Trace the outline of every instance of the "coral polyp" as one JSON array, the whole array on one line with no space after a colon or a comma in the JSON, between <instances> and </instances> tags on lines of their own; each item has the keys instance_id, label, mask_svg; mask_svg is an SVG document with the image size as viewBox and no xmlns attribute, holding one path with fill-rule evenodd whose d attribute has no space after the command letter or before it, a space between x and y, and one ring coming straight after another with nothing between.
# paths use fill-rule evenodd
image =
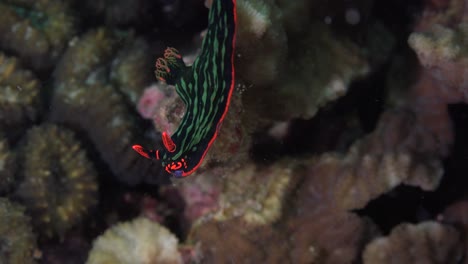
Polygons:
<instances>
[{"instance_id":1,"label":"coral polyp","mask_svg":"<svg viewBox=\"0 0 468 264\"><path fill-rule=\"evenodd\" d=\"M33 223L44 236L49 237L56 235L63 236L68 229L79 222L96 202L97 192L96 172L93 166L89 161L84 150L71 131L55 125L46 124L30 129L25 137L21 153L23 164L21 175L23 179L19 187L17 195L26 206L28 211L33 217Z\"/></svg>"},{"instance_id":2,"label":"coral polyp","mask_svg":"<svg viewBox=\"0 0 468 264\"><path fill-rule=\"evenodd\" d=\"M33 256L34 251L36 248L36 239L31 226L29 217L25 215L24 211L25 211L24 207L18 204L10 202L7 198L0 198L0 263L17 264L26 264L35 263Z\"/></svg>"}]
</instances>

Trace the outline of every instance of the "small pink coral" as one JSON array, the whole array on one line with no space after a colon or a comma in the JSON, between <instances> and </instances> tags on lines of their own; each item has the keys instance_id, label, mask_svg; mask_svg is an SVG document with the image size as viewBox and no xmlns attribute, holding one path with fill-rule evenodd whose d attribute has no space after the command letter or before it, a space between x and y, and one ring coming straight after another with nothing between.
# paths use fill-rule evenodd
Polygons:
<instances>
[{"instance_id":1,"label":"small pink coral","mask_svg":"<svg viewBox=\"0 0 468 264\"><path fill-rule=\"evenodd\" d=\"M153 85L147 88L146 88L143 94L138 103L138 111L143 118L148 119L152 119L158 106L161 102L166 97L164 93L159 87L158 85Z\"/></svg>"},{"instance_id":2,"label":"small pink coral","mask_svg":"<svg viewBox=\"0 0 468 264\"><path fill-rule=\"evenodd\" d=\"M206 214L213 212L217 210L219 206L220 186L214 182L210 181L210 177L198 177L190 183L185 183L181 185L179 189L185 201L186 205L184 213L186 219L190 222L192 222Z\"/></svg>"},{"instance_id":3,"label":"small pink coral","mask_svg":"<svg viewBox=\"0 0 468 264\"><path fill-rule=\"evenodd\" d=\"M146 88L138 103L138 111L143 118L152 119L155 127L159 131L164 131L170 134L172 134L178 126L185 112L185 106L182 101L178 96L174 88L161 84L156 84Z\"/></svg>"}]
</instances>

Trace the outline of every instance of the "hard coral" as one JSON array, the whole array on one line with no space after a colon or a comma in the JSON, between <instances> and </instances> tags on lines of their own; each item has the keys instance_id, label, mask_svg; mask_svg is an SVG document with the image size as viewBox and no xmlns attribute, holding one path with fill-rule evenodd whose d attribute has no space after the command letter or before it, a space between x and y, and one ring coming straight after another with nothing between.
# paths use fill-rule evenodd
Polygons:
<instances>
[{"instance_id":1,"label":"hard coral","mask_svg":"<svg viewBox=\"0 0 468 264\"><path fill-rule=\"evenodd\" d=\"M4 129L6 133L8 129L17 129L22 126L28 125L37 120L40 112L40 95L41 85L39 81L31 71L22 68L16 58L7 56L3 53L0 52L0 128Z\"/></svg>"},{"instance_id":2,"label":"hard coral","mask_svg":"<svg viewBox=\"0 0 468 264\"><path fill-rule=\"evenodd\" d=\"M157 223L144 218L138 218L128 222L120 223L112 227L94 241L93 246L86 263L91 264L149 264L162 263L169 264L182 263L182 258L177 248L178 244L177 238L168 230L164 227Z\"/></svg>"},{"instance_id":3,"label":"hard coral","mask_svg":"<svg viewBox=\"0 0 468 264\"><path fill-rule=\"evenodd\" d=\"M412 109L426 125L427 129L437 137L440 151L443 155L447 155L454 137L450 119L448 115L447 105L462 102L468 102L467 90L468 91L466 72L468 72L468 51L466 48L468 36L468 24L464 23L450 26L443 26L439 24L428 26L421 32L415 32L411 34L408 41L411 47L415 50L422 68L418 81L412 89Z\"/></svg>"},{"instance_id":4,"label":"hard coral","mask_svg":"<svg viewBox=\"0 0 468 264\"><path fill-rule=\"evenodd\" d=\"M363 255L363 263L396 263L400 264L413 263L459 263L462 257L461 238L460 234L454 228L434 222L426 222L415 225L411 224L402 224L394 228L388 237L378 238L367 245Z\"/></svg>"},{"instance_id":5,"label":"hard coral","mask_svg":"<svg viewBox=\"0 0 468 264\"><path fill-rule=\"evenodd\" d=\"M116 33L101 28L87 33L78 40L74 41L65 53L56 72L54 97L52 101L52 110L51 117L55 121L69 125L76 129L84 132L94 144L101 157L108 165L117 178L122 182L133 185L145 181L160 181L167 180L160 175L161 169L160 165L151 163L135 155L131 146L136 142L144 140L143 129L138 123L136 117L117 87L108 82L109 74L105 69L113 63L113 57L118 51L119 44ZM131 74L138 74L134 77L118 77L112 74L116 79L116 85L130 85L137 90L139 81L133 83L132 79L142 80L143 78L138 76L139 72L134 70ZM122 60L129 61L128 68L139 69L141 65L131 60L124 51L118 62L114 62L114 69L120 72L125 67ZM122 88L121 91L133 97L136 91Z\"/></svg>"},{"instance_id":6,"label":"hard coral","mask_svg":"<svg viewBox=\"0 0 468 264\"><path fill-rule=\"evenodd\" d=\"M404 110L394 110L386 113L382 116L376 130L360 141L353 144L346 155L326 153L319 157L308 169L309 179L312 190L317 193L310 197L319 200L321 205L326 200L329 207L331 202L335 206L346 210L363 208L369 201L401 184L405 184L417 186L425 190L434 190L438 185L442 176L442 166L438 156L430 152L424 152L424 135L419 128L413 128L416 124L414 115Z\"/></svg>"},{"instance_id":7,"label":"hard coral","mask_svg":"<svg viewBox=\"0 0 468 264\"><path fill-rule=\"evenodd\" d=\"M15 183L16 163L16 154L11 150L7 140L0 135L0 194L5 194L11 191L12 188Z\"/></svg>"},{"instance_id":8,"label":"hard coral","mask_svg":"<svg viewBox=\"0 0 468 264\"><path fill-rule=\"evenodd\" d=\"M75 34L75 19L71 14L66 4L62 1L50 0L27 1L17 0L8 0L0 4L0 33L2 37L0 40L0 46L5 49L14 52L20 57L29 65L35 69L48 69L58 59L66 45L67 41Z\"/></svg>"},{"instance_id":9,"label":"hard coral","mask_svg":"<svg viewBox=\"0 0 468 264\"><path fill-rule=\"evenodd\" d=\"M15 203L10 202L7 198L0 198L0 263L17 264L25 264L36 263L33 257L34 251L36 248L36 239L31 226L29 217L25 215L23 207Z\"/></svg>"},{"instance_id":10,"label":"hard coral","mask_svg":"<svg viewBox=\"0 0 468 264\"><path fill-rule=\"evenodd\" d=\"M136 105L138 99L141 95L145 87L151 82L153 77L150 67L152 63L151 57L147 54L151 54L148 44L142 39L136 39L135 41L131 42L120 50L118 52L112 62L112 67L110 70L110 79L112 83L114 83L118 90L125 94L130 102Z\"/></svg>"},{"instance_id":11,"label":"hard coral","mask_svg":"<svg viewBox=\"0 0 468 264\"><path fill-rule=\"evenodd\" d=\"M230 175L223 181L220 198L220 208L214 215L214 220L223 221L233 218L240 218L246 223L254 226L271 224L280 218L284 209L283 206L291 190L296 183L297 179L294 174L294 162L285 160L268 167L258 167L253 164L247 164Z\"/></svg>"},{"instance_id":12,"label":"hard coral","mask_svg":"<svg viewBox=\"0 0 468 264\"><path fill-rule=\"evenodd\" d=\"M55 235L63 236L68 229L79 222L96 202L97 192L96 172L93 166L89 161L81 145L77 142L73 133L67 129L53 125L43 125L30 129L25 137L21 155L23 165L21 173L22 179L17 194L33 217L34 223L40 233L47 237Z\"/></svg>"},{"instance_id":13,"label":"hard coral","mask_svg":"<svg viewBox=\"0 0 468 264\"><path fill-rule=\"evenodd\" d=\"M196 243L200 243L199 248L195 249L200 251L198 261L204 263L289 263L288 254L288 238L270 226L259 226L255 227L247 225L241 220L237 219L232 219L224 222L217 222L211 221L205 223L193 230L189 238L189 242Z\"/></svg>"},{"instance_id":14,"label":"hard coral","mask_svg":"<svg viewBox=\"0 0 468 264\"><path fill-rule=\"evenodd\" d=\"M310 6L306 1L299 3L287 3L283 2L246 0L238 2L238 12L239 30L237 38L237 54L236 63L239 80L243 81L249 87L243 96L244 104L249 112L258 112L263 118L275 120L301 117L308 118L314 116L318 109L327 103L336 99L346 94L349 84L352 80L365 74L370 70L367 59L354 43L344 37L338 37L332 33L331 28L318 21L308 21L307 16L303 17L295 15L294 20L303 22L300 26L293 27L287 24L294 19L287 20L282 17L283 13L289 18L291 9L307 13ZM281 5L289 7L283 9Z\"/></svg>"}]
</instances>

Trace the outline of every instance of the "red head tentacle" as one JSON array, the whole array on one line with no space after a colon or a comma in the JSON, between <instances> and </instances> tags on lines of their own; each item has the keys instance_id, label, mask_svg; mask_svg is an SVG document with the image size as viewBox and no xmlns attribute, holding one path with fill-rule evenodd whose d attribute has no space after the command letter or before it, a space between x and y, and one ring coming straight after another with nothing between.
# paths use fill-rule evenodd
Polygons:
<instances>
[{"instance_id":1,"label":"red head tentacle","mask_svg":"<svg viewBox=\"0 0 468 264\"><path fill-rule=\"evenodd\" d=\"M163 131L162 136L163 143L165 147L168 152L174 152L176 149L176 145L171 138L165 131L164 133Z\"/></svg>"},{"instance_id":2,"label":"red head tentacle","mask_svg":"<svg viewBox=\"0 0 468 264\"><path fill-rule=\"evenodd\" d=\"M145 150L141 145L133 145L132 148L139 154L144 157L148 159L151 159L149 155L149 151Z\"/></svg>"}]
</instances>

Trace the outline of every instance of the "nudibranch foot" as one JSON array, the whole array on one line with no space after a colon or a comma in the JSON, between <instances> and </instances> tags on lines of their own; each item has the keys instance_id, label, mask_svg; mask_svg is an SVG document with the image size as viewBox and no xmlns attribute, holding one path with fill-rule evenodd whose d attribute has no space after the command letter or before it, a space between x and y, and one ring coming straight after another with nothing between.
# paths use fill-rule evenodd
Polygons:
<instances>
[{"instance_id":1,"label":"nudibranch foot","mask_svg":"<svg viewBox=\"0 0 468 264\"><path fill-rule=\"evenodd\" d=\"M163 58L158 58L155 65L156 69L155 74L157 79L171 85L175 85L178 80L180 79L181 75L185 70L187 68L185 64L182 59L182 57L178 51L175 48L169 47L165 50Z\"/></svg>"}]
</instances>

